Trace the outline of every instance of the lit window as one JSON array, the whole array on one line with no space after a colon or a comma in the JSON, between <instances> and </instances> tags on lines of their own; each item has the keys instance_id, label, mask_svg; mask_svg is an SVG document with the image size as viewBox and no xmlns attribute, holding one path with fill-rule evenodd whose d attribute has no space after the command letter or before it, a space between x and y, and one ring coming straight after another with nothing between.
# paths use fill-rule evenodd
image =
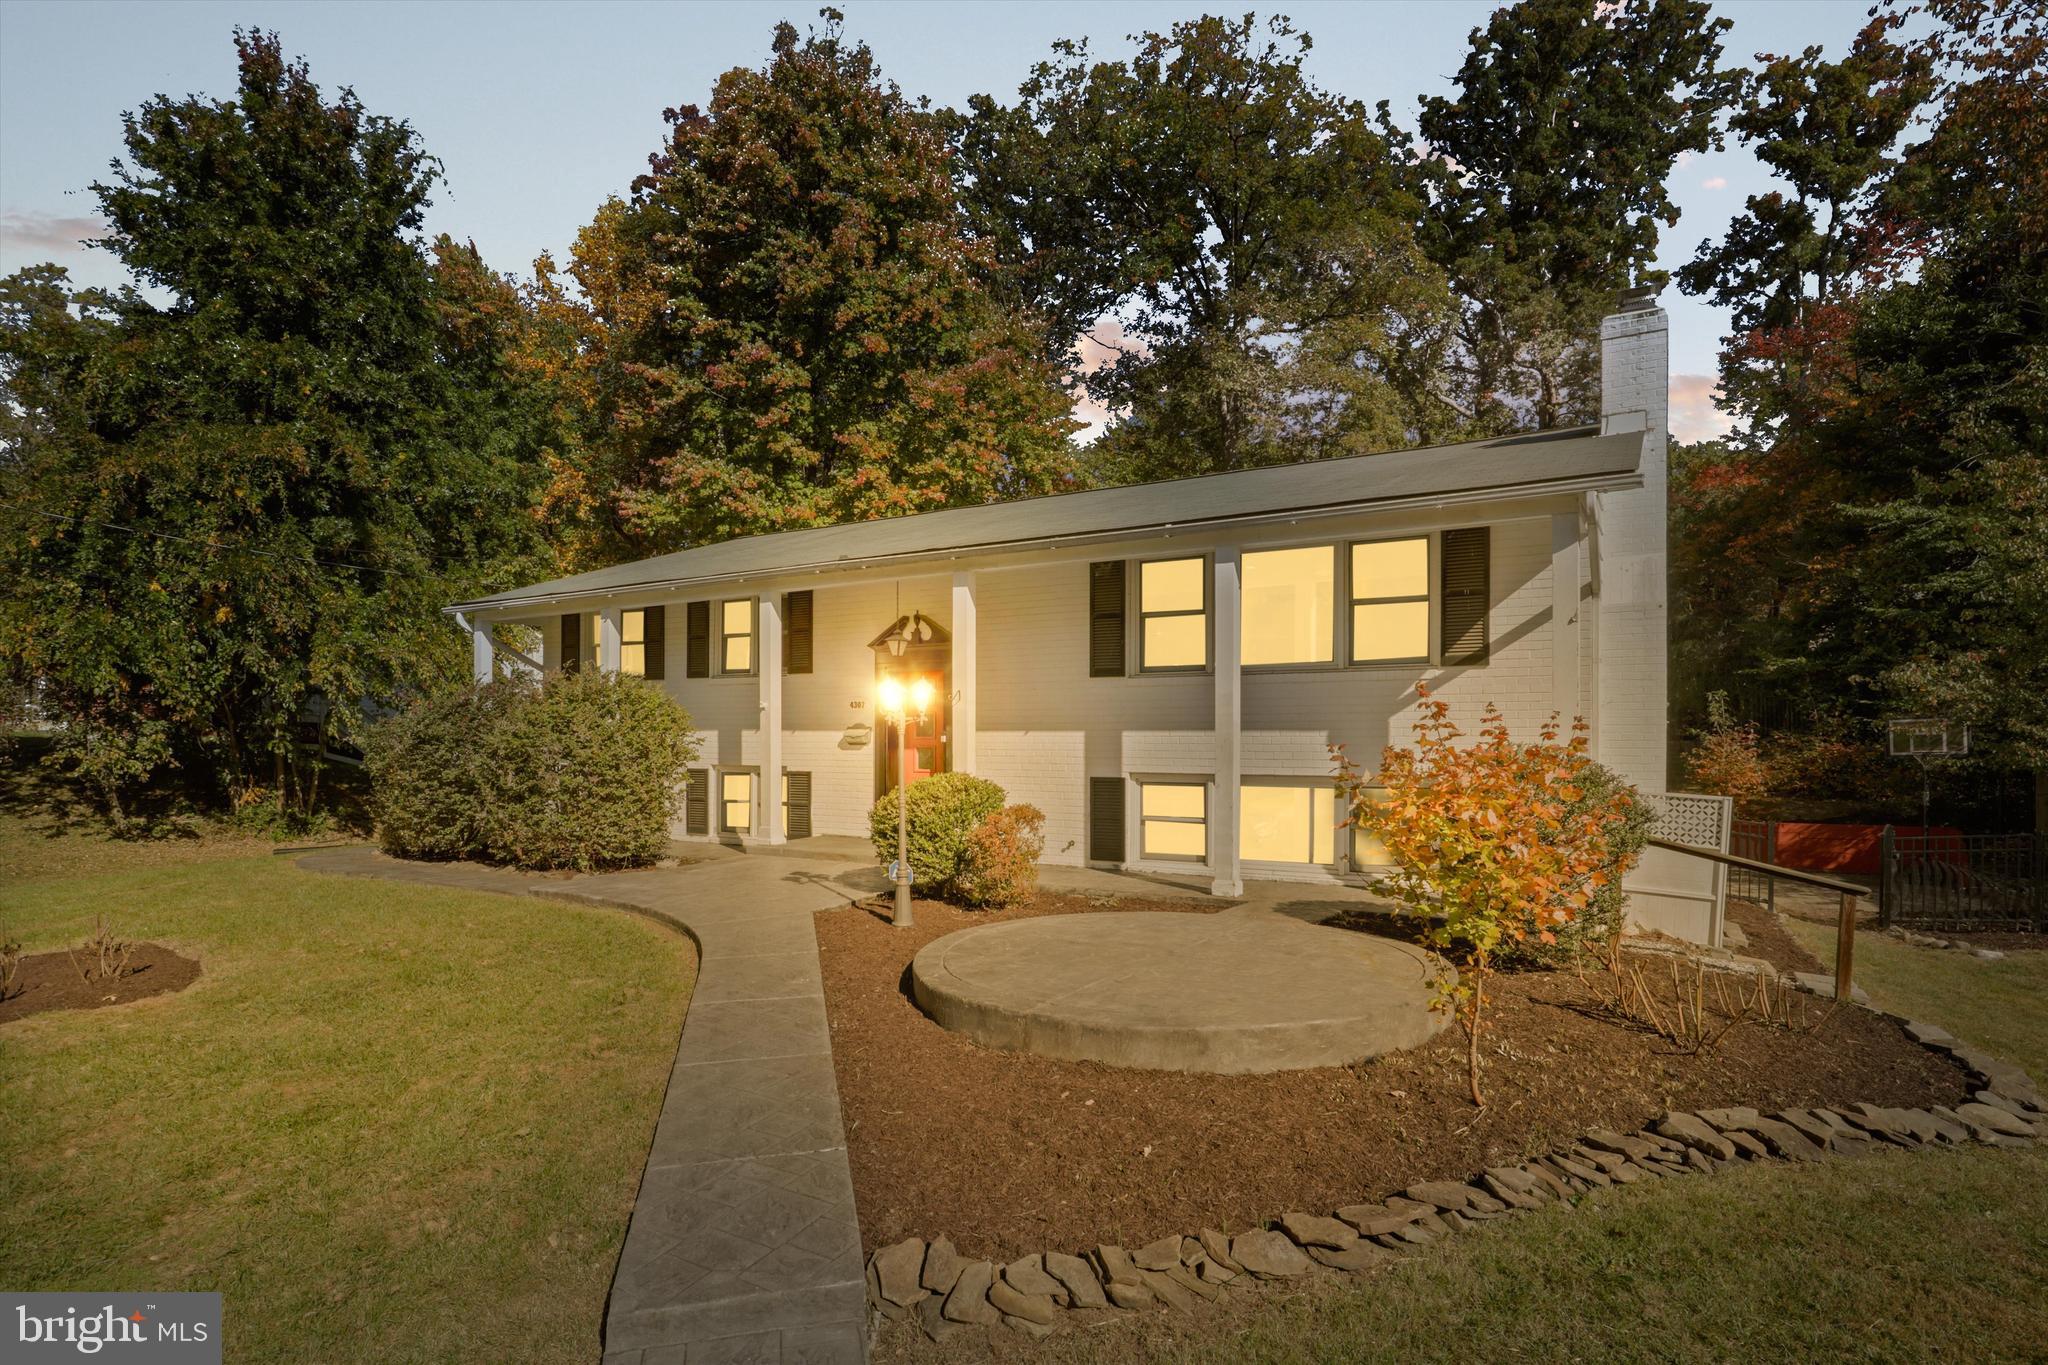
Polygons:
<instances>
[{"instance_id":1,"label":"lit window","mask_svg":"<svg viewBox=\"0 0 2048 1365\"><path fill-rule=\"evenodd\" d=\"M1350 659L1354 663L1427 661L1430 652L1429 543L1426 537L1352 544L1350 595L1351 625Z\"/></svg>"},{"instance_id":2,"label":"lit window","mask_svg":"<svg viewBox=\"0 0 2048 1365\"><path fill-rule=\"evenodd\" d=\"M1335 548L1328 545L1246 553L1242 558L1242 663L1248 665L1327 663L1334 659L1334 622Z\"/></svg>"},{"instance_id":3,"label":"lit window","mask_svg":"<svg viewBox=\"0 0 2048 1365\"><path fill-rule=\"evenodd\" d=\"M1142 854L1147 857L1201 860L1206 859L1206 784L1141 783Z\"/></svg>"},{"instance_id":4,"label":"lit window","mask_svg":"<svg viewBox=\"0 0 2048 1365\"><path fill-rule=\"evenodd\" d=\"M721 604L721 637L720 672L742 674L753 671L753 638L754 604L751 599L729 600Z\"/></svg>"},{"instance_id":5,"label":"lit window","mask_svg":"<svg viewBox=\"0 0 2048 1365\"><path fill-rule=\"evenodd\" d=\"M1198 558L1144 562L1139 565L1141 636L1141 669L1183 669L1207 666L1207 586L1206 559Z\"/></svg>"},{"instance_id":6,"label":"lit window","mask_svg":"<svg viewBox=\"0 0 2048 1365\"><path fill-rule=\"evenodd\" d=\"M620 613L620 673L631 676L646 676L646 645L645 632L646 614L644 610L627 610Z\"/></svg>"},{"instance_id":7,"label":"lit window","mask_svg":"<svg viewBox=\"0 0 2048 1365\"><path fill-rule=\"evenodd\" d=\"M1249 861L1326 865L1335 863L1337 812L1335 787L1327 783L1311 786L1247 785L1240 788L1240 858Z\"/></svg>"},{"instance_id":8,"label":"lit window","mask_svg":"<svg viewBox=\"0 0 2048 1365\"><path fill-rule=\"evenodd\" d=\"M1355 867L1388 867L1393 865L1393 859L1383 843L1378 837L1362 827L1354 826L1352 830L1352 860ZM1368 801L1376 805L1384 805L1388 798L1385 788L1367 788L1364 793Z\"/></svg>"},{"instance_id":9,"label":"lit window","mask_svg":"<svg viewBox=\"0 0 2048 1365\"><path fill-rule=\"evenodd\" d=\"M726 833L751 833L751 817L753 801L753 774L748 772L724 772L720 776L721 827Z\"/></svg>"}]
</instances>

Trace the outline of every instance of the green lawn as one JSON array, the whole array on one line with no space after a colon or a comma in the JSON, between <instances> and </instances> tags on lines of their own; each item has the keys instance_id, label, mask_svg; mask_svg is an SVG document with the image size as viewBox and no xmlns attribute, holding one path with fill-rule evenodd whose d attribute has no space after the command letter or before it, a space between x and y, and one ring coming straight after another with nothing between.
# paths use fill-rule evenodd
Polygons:
<instances>
[{"instance_id":1,"label":"green lawn","mask_svg":"<svg viewBox=\"0 0 2048 1365\"><path fill-rule=\"evenodd\" d=\"M1208 1363L1444 1360L1706 1362L1738 1360L2042 1361L2048 1349L2048 1149L1897 1152L1815 1168L1755 1167L1595 1194L1577 1210L1544 1212L1443 1245L1362 1280L1325 1278L1306 1288L1261 1296L1192 1321L1158 1313L1054 1339L1038 1358L1048 1365L1103 1365L1138 1360ZM2048 952L2013 953L2000 963L1906 945L1871 932L1858 939L1858 977L1878 1004L1936 1023L2048 1080ZM892 1326L884 1360L968 1359L976 1352L964 1344L936 1348ZM1825 960L1832 957L1833 927L1787 921Z\"/></svg>"},{"instance_id":2,"label":"green lawn","mask_svg":"<svg viewBox=\"0 0 2048 1365\"><path fill-rule=\"evenodd\" d=\"M147 866L88 876L0 874L0 936L18 935L32 952L78 941L102 910L122 936L164 942L202 960L203 977L185 992L109 1010L38 1015L0 1028L0 1284L12 1289L189 1289L222 1291L231 1361L596 1360L603 1303L669 1069L694 970L693 952L680 937L631 915L566 904L316 876L273 856L170 864L158 848ZM17 869L24 846L60 871L91 852L12 829L0 833L0 849Z\"/></svg>"}]
</instances>

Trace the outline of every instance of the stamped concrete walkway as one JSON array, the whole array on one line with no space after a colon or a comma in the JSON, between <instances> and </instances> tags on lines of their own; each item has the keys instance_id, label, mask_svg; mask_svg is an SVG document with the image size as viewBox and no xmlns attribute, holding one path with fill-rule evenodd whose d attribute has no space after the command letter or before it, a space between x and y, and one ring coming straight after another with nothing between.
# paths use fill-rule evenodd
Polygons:
<instances>
[{"instance_id":1,"label":"stamped concrete walkway","mask_svg":"<svg viewBox=\"0 0 2048 1365\"><path fill-rule=\"evenodd\" d=\"M700 949L698 979L609 1299L603 1365L709 1365L713 1362L861 1362L865 1353L865 1274L830 1047L813 913L869 896L882 887L880 873L827 847L817 855L738 855L714 848L706 861L687 867L550 879L472 865L405 863L364 847L326 850L299 857L306 870L601 903L646 913L688 932Z\"/></svg>"}]
</instances>

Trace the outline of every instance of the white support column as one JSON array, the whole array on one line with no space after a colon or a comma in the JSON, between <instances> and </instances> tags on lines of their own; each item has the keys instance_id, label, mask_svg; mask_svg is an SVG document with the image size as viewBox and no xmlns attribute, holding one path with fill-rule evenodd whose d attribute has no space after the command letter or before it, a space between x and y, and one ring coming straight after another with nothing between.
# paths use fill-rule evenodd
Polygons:
<instances>
[{"instance_id":1,"label":"white support column","mask_svg":"<svg viewBox=\"0 0 2048 1365\"><path fill-rule=\"evenodd\" d=\"M1214 641L1213 648L1215 770L1213 798L1208 823L1213 895L1235 897L1244 893L1240 872L1239 791L1242 773L1241 620L1239 553L1235 547L1219 549L1215 557L1213 604Z\"/></svg>"},{"instance_id":2,"label":"white support column","mask_svg":"<svg viewBox=\"0 0 2048 1365\"><path fill-rule=\"evenodd\" d=\"M604 608L597 616L598 641L597 658L598 669L607 674L616 674L620 671L622 654L621 645L621 608Z\"/></svg>"},{"instance_id":3,"label":"white support column","mask_svg":"<svg viewBox=\"0 0 2048 1365\"><path fill-rule=\"evenodd\" d=\"M1552 591L1551 622L1553 687L1551 709L1557 712L1567 739L1575 716L1582 714L1580 695L1580 520L1576 512L1552 516L1551 557Z\"/></svg>"},{"instance_id":4,"label":"white support column","mask_svg":"<svg viewBox=\"0 0 2048 1365\"><path fill-rule=\"evenodd\" d=\"M949 739L951 770L973 774L977 764L977 687L978 629L975 574L971 571L958 571L953 576L951 606L952 634L952 688L954 696Z\"/></svg>"},{"instance_id":5,"label":"white support column","mask_svg":"<svg viewBox=\"0 0 2048 1365\"><path fill-rule=\"evenodd\" d=\"M496 650L489 623L474 621L469 623L472 640L472 676L474 684L483 685L492 682L495 676Z\"/></svg>"},{"instance_id":6,"label":"white support column","mask_svg":"<svg viewBox=\"0 0 2048 1365\"><path fill-rule=\"evenodd\" d=\"M775 846L786 842L782 795L783 767L783 641L779 594L765 593L758 598L756 654L760 709L760 777L758 785L762 807L760 827L765 842Z\"/></svg>"}]
</instances>

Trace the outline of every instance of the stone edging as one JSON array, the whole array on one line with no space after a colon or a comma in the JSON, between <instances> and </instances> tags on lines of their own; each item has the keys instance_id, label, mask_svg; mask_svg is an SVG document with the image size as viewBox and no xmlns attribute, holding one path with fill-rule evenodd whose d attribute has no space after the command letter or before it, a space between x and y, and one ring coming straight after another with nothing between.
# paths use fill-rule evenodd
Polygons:
<instances>
[{"instance_id":1,"label":"stone edging","mask_svg":"<svg viewBox=\"0 0 2048 1365\"><path fill-rule=\"evenodd\" d=\"M1410 1185L1403 1195L1337 1209L1334 1217L1287 1212L1269 1226L1228 1237L1214 1229L1167 1236L1134 1251L1104 1244L1080 1255L1051 1251L1002 1264L959 1257L950 1239L911 1238L878 1250L866 1262L870 1311L890 1320L913 1321L935 1341L969 1326L1004 1326L1030 1337L1050 1336L1080 1310L1172 1308L1186 1313L1230 1287L1301 1276L1318 1267L1357 1273L1480 1224L1552 1205L1569 1209L1588 1190L1721 1170L1739 1160L1809 1162L1868 1153L1882 1146L2019 1145L2048 1142L2048 1106L2024 1070L1963 1044L1936 1026L1900 1019L1914 1041L1952 1057L1971 1074L1973 1098L1953 1108L1897 1109L1863 1102L1843 1109L1789 1109L1767 1116L1748 1106L1667 1113L1634 1135L1594 1129L1576 1143L1516 1165L1489 1168L1470 1181L1436 1180Z\"/></svg>"}]
</instances>

